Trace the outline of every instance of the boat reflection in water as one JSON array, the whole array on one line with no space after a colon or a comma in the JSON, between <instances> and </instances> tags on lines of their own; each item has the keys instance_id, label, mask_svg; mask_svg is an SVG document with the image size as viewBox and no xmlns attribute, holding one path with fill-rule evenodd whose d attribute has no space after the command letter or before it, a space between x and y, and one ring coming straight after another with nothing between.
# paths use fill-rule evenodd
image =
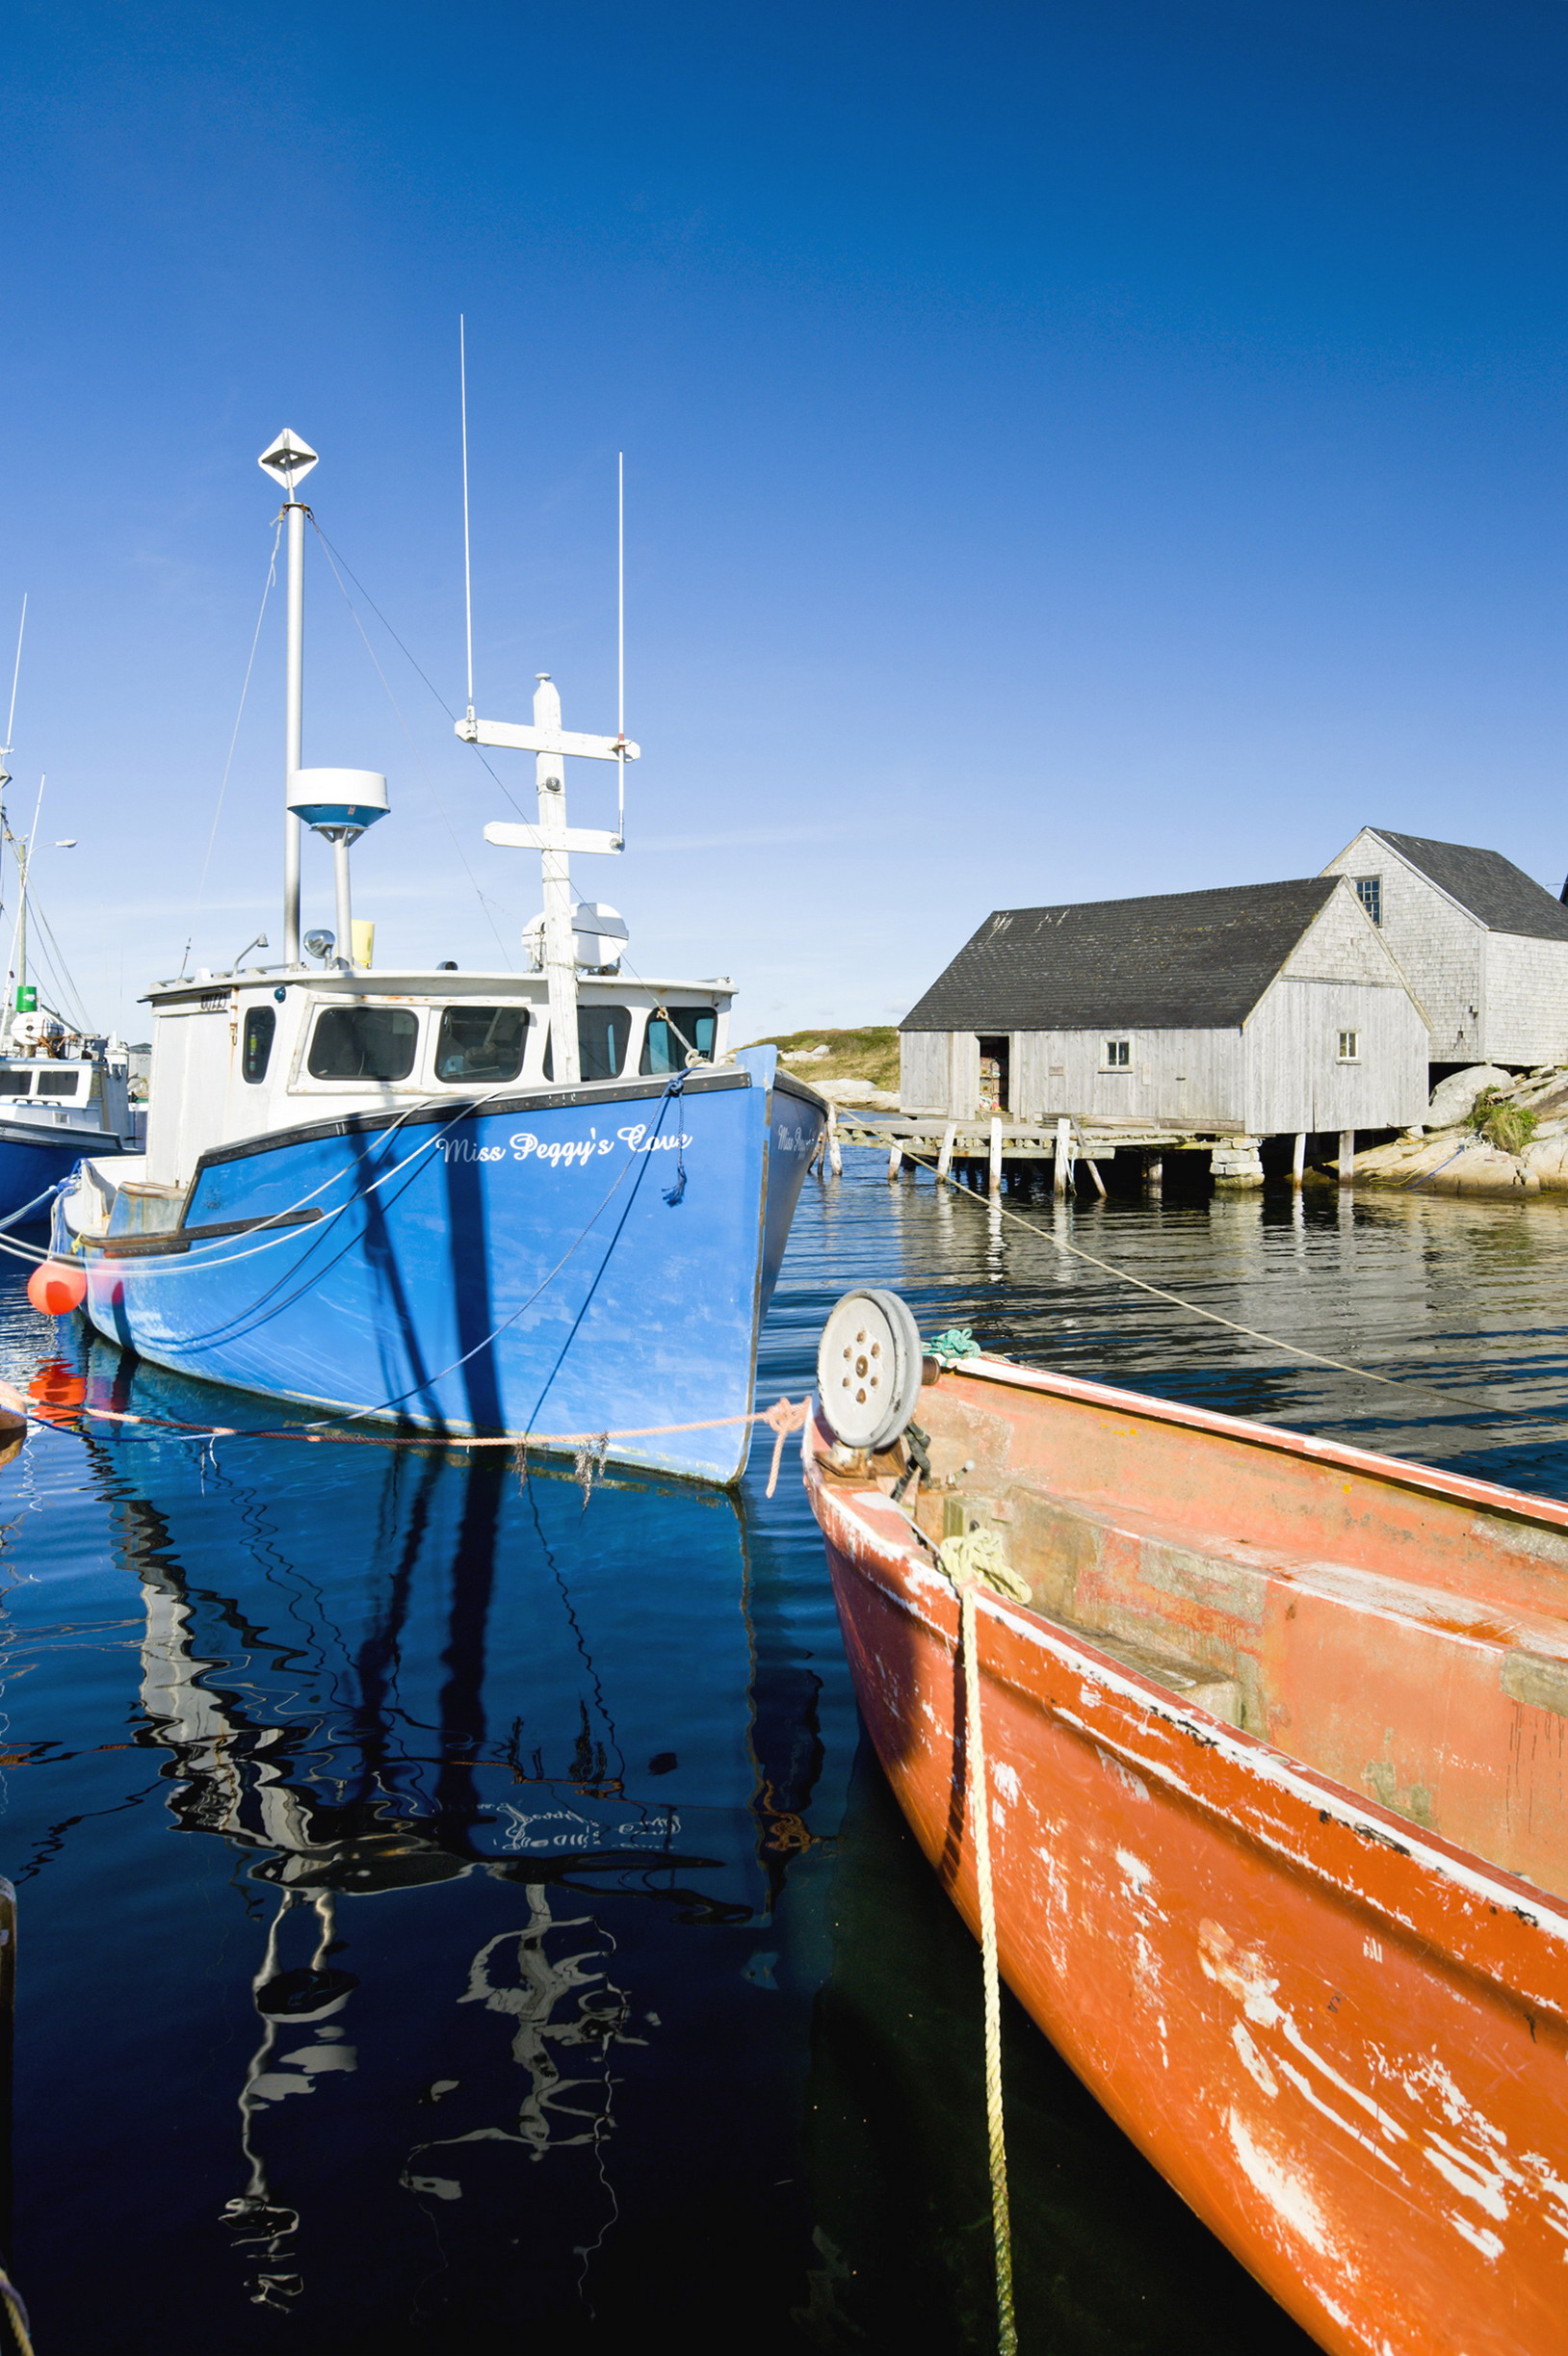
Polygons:
<instances>
[{"instance_id":1,"label":"boat reflection in water","mask_svg":"<svg viewBox=\"0 0 1568 2356\"><path fill-rule=\"evenodd\" d=\"M162 2317L126 2330L123 2301L78 2278L47 2298L57 2345L271 2347L282 2310L310 2348L489 2347L555 2316L615 2337L645 2319L648 2271L677 2246L717 2298L739 2297L798 2239L797 2041L757 2007L795 2003L780 1897L814 1846L805 1817L823 1754L811 1718L816 1681L771 1654L749 1602L745 1522L731 1496L612 1475L591 1488L492 1449L471 1459L419 1450L237 1439L209 1450L156 1428L82 1425L144 1611L131 1747L158 1750L161 1809L120 1818L112 1856L137 1839L158 1900L122 1934L192 1957L155 2029L175 2054L158 2107L179 2164L159 2144L144 2155L157 2190ZM212 1396L93 1346L87 1406L209 1422ZM182 1864L160 1852L170 1827L207 1838ZM57 1369L39 1389L68 1410L80 1381ZM211 1909L223 1913L220 1969L200 1957ZM132 1981L157 1975L145 1952L127 1966Z\"/></svg>"}]
</instances>

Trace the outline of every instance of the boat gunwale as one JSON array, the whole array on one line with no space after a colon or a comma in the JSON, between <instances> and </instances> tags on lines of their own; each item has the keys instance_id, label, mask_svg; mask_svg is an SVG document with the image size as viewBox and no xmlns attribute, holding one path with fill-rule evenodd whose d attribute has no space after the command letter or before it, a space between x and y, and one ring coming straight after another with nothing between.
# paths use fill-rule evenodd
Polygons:
<instances>
[{"instance_id":1,"label":"boat gunwale","mask_svg":"<svg viewBox=\"0 0 1568 2356\"><path fill-rule=\"evenodd\" d=\"M955 1375L1030 1390L1203 1431L1247 1445L1344 1467L1397 1488L1414 1489L1448 1499L1476 1504L1513 1520L1535 1520L1568 1531L1568 1502L1537 1497L1504 1486L1307 1433L1301 1433L1224 1413L1058 1373L981 1356L943 1372L944 1383Z\"/></svg>"},{"instance_id":2,"label":"boat gunwale","mask_svg":"<svg viewBox=\"0 0 1568 2356\"><path fill-rule=\"evenodd\" d=\"M1568 2019L1568 1993L1527 1989L1517 1969L1484 1950L1513 1923L1552 1939L1568 1962L1568 1900L1354 1793L1346 1786L1243 1728L1235 1727L1097 1649L1089 1636L980 1585L976 1605L995 1630L1111 1689L1118 1699L1224 1766L1258 1793L1275 1793L1353 1838L1360 1857L1372 1848L1397 1872L1418 1873L1428 1893L1436 1880L1460 1918L1442 1926L1456 1967L1500 1990L1509 2003ZM819 1452L831 1435L807 1423L801 1448L805 1483L830 1546L858 1575L955 1656L959 1627L958 1599L903 1512L880 1490L857 1489L824 1480ZM980 1664L982 1675L1163 1784L1181 1799L1285 1859L1288 1865L1419 1942L1432 1944L1437 1927L1301 1844L1299 1837L1240 1815L1235 1802L1154 1761L1039 1691L1037 1685L999 1656L994 1642Z\"/></svg>"},{"instance_id":3,"label":"boat gunwale","mask_svg":"<svg viewBox=\"0 0 1568 2356\"><path fill-rule=\"evenodd\" d=\"M204 1170L283 1146L361 1135L391 1126L409 1128L474 1117L591 1107L617 1098L640 1102L666 1094L672 1075L635 1075L557 1089L533 1089L488 1099L481 1095L425 1099L405 1108L391 1104L296 1124L203 1150L195 1166L188 1192L193 1191ZM704 1093L763 1085L745 1066L719 1065L687 1068L682 1093ZM768 1085L825 1113L828 1104L808 1087L778 1072Z\"/></svg>"}]
</instances>

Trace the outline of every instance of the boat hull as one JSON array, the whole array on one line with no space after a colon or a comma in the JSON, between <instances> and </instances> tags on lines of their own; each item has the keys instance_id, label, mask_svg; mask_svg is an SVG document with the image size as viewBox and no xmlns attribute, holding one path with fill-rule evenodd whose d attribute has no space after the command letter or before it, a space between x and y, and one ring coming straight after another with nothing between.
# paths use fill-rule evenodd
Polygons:
<instances>
[{"instance_id":1,"label":"boat hull","mask_svg":"<svg viewBox=\"0 0 1568 2356\"><path fill-rule=\"evenodd\" d=\"M1036 1612L984 1592L977 1609L1000 1963L1010 1987L1104 2106L1210 2227L1321 2344L1346 2356L1541 2356L1561 2346L1568 2206L1568 1908L1191 1705ZM969 1825L955 1594L886 1497L823 1479L824 1433L806 1433L807 1485L825 1537L845 1640L866 1726L909 1824L973 1930L979 1918Z\"/></svg>"},{"instance_id":2,"label":"boat hull","mask_svg":"<svg viewBox=\"0 0 1568 2356\"><path fill-rule=\"evenodd\" d=\"M727 1483L746 1460L757 1331L823 1114L816 1100L723 1068L674 1084L607 1086L324 1122L204 1155L173 1232L80 1239L90 1282L85 1311L100 1333L162 1366L236 1388L435 1433L526 1435L540 1447L605 1438L603 1458Z\"/></svg>"},{"instance_id":3,"label":"boat hull","mask_svg":"<svg viewBox=\"0 0 1568 2356\"><path fill-rule=\"evenodd\" d=\"M28 1123L0 1121L0 1222L12 1217L66 1176L83 1157L114 1156L121 1151L119 1140L108 1133L94 1130L33 1129ZM48 1217L47 1208L40 1205L36 1215L40 1223Z\"/></svg>"}]
</instances>

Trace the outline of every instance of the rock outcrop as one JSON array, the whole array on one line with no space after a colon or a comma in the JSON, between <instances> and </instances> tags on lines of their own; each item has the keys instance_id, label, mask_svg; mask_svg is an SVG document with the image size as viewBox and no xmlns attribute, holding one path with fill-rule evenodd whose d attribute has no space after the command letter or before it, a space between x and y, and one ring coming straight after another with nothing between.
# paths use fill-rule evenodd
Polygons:
<instances>
[{"instance_id":1,"label":"rock outcrop","mask_svg":"<svg viewBox=\"0 0 1568 2356\"><path fill-rule=\"evenodd\" d=\"M1431 1094L1428 1127L1355 1156L1356 1183L1464 1194L1517 1197L1544 1193L1568 1193L1568 1068L1545 1066L1522 1076L1482 1064L1449 1076Z\"/></svg>"}]
</instances>

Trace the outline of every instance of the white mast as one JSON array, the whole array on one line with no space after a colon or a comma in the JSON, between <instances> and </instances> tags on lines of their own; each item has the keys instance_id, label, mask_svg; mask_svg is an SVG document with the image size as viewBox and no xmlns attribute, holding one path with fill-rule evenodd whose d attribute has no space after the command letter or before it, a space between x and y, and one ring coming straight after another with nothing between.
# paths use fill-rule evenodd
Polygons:
<instances>
[{"instance_id":1,"label":"white mast","mask_svg":"<svg viewBox=\"0 0 1568 2356\"><path fill-rule=\"evenodd\" d=\"M567 755L613 761L639 758L640 746L621 736L614 738L565 731L561 725L561 697L548 673L540 673L534 700L534 724L528 726L463 718L455 722L455 731L463 741L490 746L536 751L538 819L536 826L494 821L484 826L484 839L493 844L540 851L544 903L544 951L551 1010L552 1072L557 1085L573 1085L579 1080L574 910L568 853L618 853L624 845L618 832L568 827L562 759Z\"/></svg>"},{"instance_id":2,"label":"white mast","mask_svg":"<svg viewBox=\"0 0 1568 2356\"><path fill-rule=\"evenodd\" d=\"M262 469L284 488L287 524L287 610L285 715L285 792L283 955L286 967L301 962L301 820L288 805L295 797L295 778L302 763L303 563L306 505L295 498L296 485L318 463L318 454L287 428L257 460Z\"/></svg>"},{"instance_id":3,"label":"white mast","mask_svg":"<svg viewBox=\"0 0 1568 2356\"><path fill-rule=\"evenodd\" d=\"M542 751L536 757L539 835L559 837L559 846L541 849L544 957L551 1013L552 1071L557 1085L575 1086L581 1078L578 1048L574 905L565 838L566 810L563 761L560 752ZM538 675L533 705L535 726L542 733L560 734L562 699L548 673Z\"/></svg>"},{"instance_id":4,"label":"white mast","mask_svg":"<svg viewBox=\"0 0 1568 2356\"><path fill-rule=\"evenodd\" d=\"M536 753L537 825L487 823L483 838L494 845L537 851L541 857L544 965L549 995L551 1068L555 1085L575 1086L581 1079L577 1013L577 963L569 853L618 853L623 850L625 761L639 758L640 748L624 732L624 468L620 458L617 475L617 734L613 738L562 730L560 694L548 672L536 673L532 727L477 719L473 701L472 616L468 489L465 349L462 320L458 321L463 473L465 602L468 704L466 715L455 722L455 734L467 743ZM569 755L617 763L617 829L613 831L568 828L563 761Z\"/></svg>"}]
</instances>

